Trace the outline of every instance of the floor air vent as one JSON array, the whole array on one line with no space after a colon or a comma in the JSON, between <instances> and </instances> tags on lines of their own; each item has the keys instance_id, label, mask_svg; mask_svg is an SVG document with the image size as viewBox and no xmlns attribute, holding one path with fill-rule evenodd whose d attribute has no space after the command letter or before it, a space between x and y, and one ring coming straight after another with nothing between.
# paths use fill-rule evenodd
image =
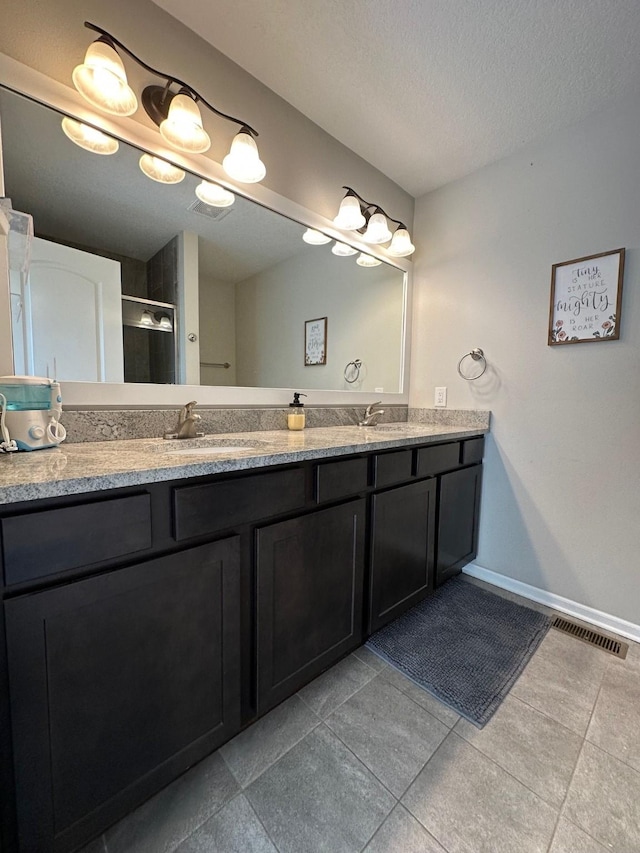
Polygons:
<instances>
[{"instance_id":1,"label":"floor air vent","mask_svg":"<svg viewBox=\"0 0 640 853\"><path fill-rule=\"evenodd\" d=\"M595 646L611 654L620 658L625 659L628 651L628 644L615 640L592 629L589 629L561 617L555 617L551 627L568 634L582 641Z\"/></svg>"}]
</instances>

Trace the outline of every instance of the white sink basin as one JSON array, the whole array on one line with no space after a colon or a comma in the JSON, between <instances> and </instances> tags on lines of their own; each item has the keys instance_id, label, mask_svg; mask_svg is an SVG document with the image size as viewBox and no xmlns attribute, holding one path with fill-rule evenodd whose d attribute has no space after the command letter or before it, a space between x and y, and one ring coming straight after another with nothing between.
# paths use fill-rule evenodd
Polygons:
<instances>
[{"instance_id":1,"label":"white sink basin","mask_svg":"<svg viewBox=\"0 0 640 853\"><path fill-rule=\"evenodd\" d=\"M222 454L230 454L245 451L255 450L268 446L269 442L258 440L244 440L240 438L219 438L214 435L190 439L180 439L158 440L148 445L146 449L155 452L172 455L187 456L196 456Z\"/></svg>"},{"instance_id":2,"label":"white sink basin","mask_svg":"<svg viewBox=\"0 0 640 853\"><path fill-rule=\"evenodd\" d=\"M402 422L386 424L379 424L369 428L379 431L399 432L402 431L410 432L413 430L418 431L422 431L428 428L426 424L421 424Z\"/></svg>"}]
</instances>

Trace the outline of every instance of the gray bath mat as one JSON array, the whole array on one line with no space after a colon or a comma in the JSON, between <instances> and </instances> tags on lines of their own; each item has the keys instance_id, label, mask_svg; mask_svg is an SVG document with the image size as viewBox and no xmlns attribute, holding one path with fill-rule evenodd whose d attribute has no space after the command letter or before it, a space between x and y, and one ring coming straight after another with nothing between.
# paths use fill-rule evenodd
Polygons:
<instances>
[{"instance_id":1,"label":"gray bath mat","mask_svg":"<svg viewBox=\"0 0 640 853\"><path fill-rule=\"evenodd\" d=\"M480 728L487 723L526 665L549 629L551 620L548 616L484 590L459 578L453 578L422 602L371 636L365 645L420 686Z\"/></svg>"}]
</instances>

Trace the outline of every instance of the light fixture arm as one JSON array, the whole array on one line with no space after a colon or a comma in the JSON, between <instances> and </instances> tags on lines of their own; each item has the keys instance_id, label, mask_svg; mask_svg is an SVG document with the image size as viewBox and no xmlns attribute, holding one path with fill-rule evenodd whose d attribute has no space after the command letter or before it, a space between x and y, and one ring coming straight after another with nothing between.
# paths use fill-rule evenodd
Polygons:
<instances>
[{"instance_id":1,"label":"light fixture arm","mask_svg":"<svg viewBox=\"0 0 640 853\"><path fill-rule=\"evenodd\" d=\"M352 188L348 186L343 186L344 189L357 198L361 206L363 214L368 220L373 213L380 212L389 220L395 223L400 228L405 229L406 227L402 222L388 215L385 210L375 203L366 201ZM363 228L358 231L363 231L366 229Z\"/></svg>"},{"instance_id":2,"label":"light fixture arm","mask_svg":"<svg viewBox=\"0 0 640 853\"><path fill-rule=\"evenodd\" d=\"M256 139L259 133L245 122L239 119L224 113L213 106L188 84L181 80L156 69L146 63L130 50L121 42L105 30L89 22L84 22L85 27L99 34L101 38L113 47L118 47L134 60L140 66L156 76L168 80L165 87L148 87L162 90L165 100L171 83L175 83L185 90L198 101L205 105L210 111L222 118L240 126L241 130L246 132Z\"/></svg>"}]
</instances>

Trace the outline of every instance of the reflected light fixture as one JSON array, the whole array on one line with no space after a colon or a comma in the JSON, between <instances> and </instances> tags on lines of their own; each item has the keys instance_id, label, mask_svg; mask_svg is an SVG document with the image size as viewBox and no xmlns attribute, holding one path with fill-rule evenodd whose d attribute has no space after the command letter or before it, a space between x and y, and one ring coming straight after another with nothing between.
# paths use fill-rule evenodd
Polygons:
<instances>
[{"instance_id":1,"label":"reflected light fixture","mask_svg":"<svg viewBox=\"0 0 640 853\"><path fill-rule=\"evenodd\" d=\"M369 268L375 267L381 264L381 260L369 255L361 252L356 261L357 264L362 267Z\"/></svg>"},{"instance_id":2,"label":"reflected light fixture","mask_svg":"<svg viewBox=\"0 0 640 853\"><path fill-rule=\"evenodd\" d=\"M348 245L341 242L336 241L331 250L334 255L341 257L345 257L350 256L356 254L358 250Z\"/></svg>"},{"instance_id":3,"label":"reflected light fixture","mask_svg":"<svg viewBox=\"0 0 640 853\"><path fill-rule=\"evenodd\" d=\"M233 193L214 183L203 180L195 189L196 195L200 201L210 206L224 208L232 205L235 201L235 197Z\"/></svg>"},{"instance_id":4,"label":"reflected light fixture","mask_svg":"<svg viewBox=\"0 0 640 853\"><path fill-rule=\"evenodd\" d=\"M170 315L163 311L155 312L153 316L155 321L159 324L159 328L169 331L173 331L173 326Z\"/></svg>"},{"instance_id":5,"label":"reflected light fixture","mask_svg":"<svg viewBox=\"0 0 640 853\"><path fill-rule=\"evenodd\" d=\"M412 243L410 235L404 223L389 216L379 205L365 200L354 190L348 186L344 186L346 193L340 205L339 212L333 221L335 226L349 230L358 230L362 235L362 241L372 244L377 245L392 241L387 250L392 257L407 257L415 251L415 247ZM396 230L392 233L388 222L397 224Z\"/></svg>"},{"instance_id":6,"label":"reflected light fixture","mask_svg":"<svg viewBox=\"0 0 640 853\"><path fill-rule=\"evenodd\" d=\"M307 228L302 237L303 241L308 244L317 246L326 244L330 242L332 238L321 232L311 228Z\"/></svg>"},{"instance_id":7,"label":"reflected light fixture","mask_svg":"<svg viewBox=\"0 0 640 853\"><path fill-rule=\"evenodd\" d=\"M147 154L143 154L139 161L139 165L144 174L148 177L157 182L167 184L176 184L182 181L185 176L185 172L181 169L160 158Z\"/></svg>"},{"instance_id":8,"label":"reflected light fixture","mask_svg":"<svg viewBox=\"0 0 640 853\"><path fill-rule=\"evenodd\" d=\"M62 129L66 136L77 145L82 148L93 153L104 155L110 155L116 153L119 148L119 144L116 139L90 126L76 120L65 116L61 123Z\"/></svg>"},{"instance_id":9,"label":"reflected light fixture","mask_svg":"<svg viewBox=\"0 0 640 853\"><path fill-rule=\"evenodd\" d=\"M219 117L239 126L239 130L233 138L229 152L223 160L223 168L234 180L245 183L261 182L266 173L266 168L259 155L256 143L258 132L242 120L221 112L185 82L151 67L108 32L87 21L84 26L99 34L98 39L88 48L83 65L77 66L72 75L77 90L94 106L108 113L122 116L131 115L137 108L137 97L127 82L124 65L117 51L124 52L147 72L166 81L163 85L147 85L141 93L142 106L149 117L159 127L163 140L179 150L193 154L207 152L212 142L203 126L200 103ZM178 91L171 91L173 85Z\"/></svg>"},{"instance_id":10,"label":"reflected light fixture","mask_svg":"<svg viewBox=\"0 0 640 853\"><path fill-rule=\"evenodd\" d=\"M148 308L142 308L139 321L138 322L139 326L156 329L161 329L165 331L173 331L173 325L170 315L165 311L160 311L154 312Z\"/></svg>"}]
</instances>

